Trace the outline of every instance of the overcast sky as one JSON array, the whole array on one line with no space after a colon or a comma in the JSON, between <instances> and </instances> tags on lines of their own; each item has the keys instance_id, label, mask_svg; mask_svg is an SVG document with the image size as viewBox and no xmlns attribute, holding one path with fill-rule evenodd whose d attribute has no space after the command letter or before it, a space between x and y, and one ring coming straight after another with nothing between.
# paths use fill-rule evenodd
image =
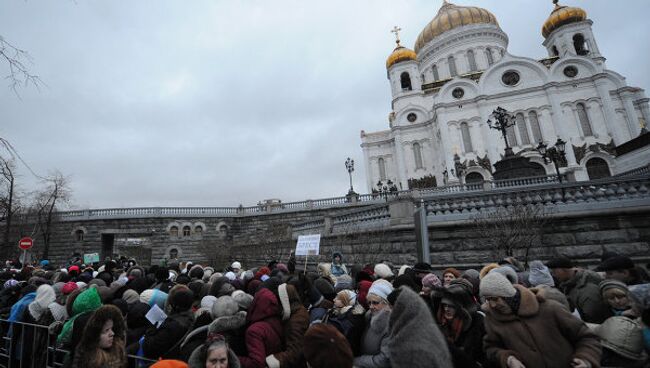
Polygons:
<instances>
[{"instance_id":1,"label":"overcast sky","mask_svg":"<svg viewBox=\"0 0 650 368\"><path fill-rule=\"evenodd\" d=\"M10 141L34 171L44 174L56 168L70 177L75 208L158 206L250 206L263 199L278 198L285 202L345 195L349 186L344 161L349 156L355 159L354 185L358 192L367 192L359 132L387 129L391 100L384 62L395 45L391 27L401 26L403 44L411 49L420 31L436 14L442 0L333 0L169 1L1 0L0 5L0 36L29 52L33 59L30 69L44 81L44 88L19 88L19 97L0 81L0 136ZM649 0L564 0L562 4L583 6L593 21L597 41L609 68L623 74L632 86L650 89ZM493 12L510 39L509 52L515 55L546 58L540 28L552 9L552 0L456 0L456 4L481 6ZM21 167L23 191L33 189L35 179ZM8 68L0 61L0 75L7 76Z\"/></svg>"}]
</instances>

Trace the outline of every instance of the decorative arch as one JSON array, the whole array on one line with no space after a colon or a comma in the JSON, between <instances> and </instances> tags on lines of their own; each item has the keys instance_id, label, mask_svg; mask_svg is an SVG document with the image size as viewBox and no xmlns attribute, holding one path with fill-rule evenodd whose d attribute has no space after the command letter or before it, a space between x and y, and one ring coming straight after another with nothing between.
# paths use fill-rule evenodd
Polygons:
<instances>
[{"instance_id":1,"label":"decorative arch","mask_svg":"<svg viewBox=\"0 0 650 368\"><path fill-rule=\"evenodd\" d=\"M539 81L539 84L543 85L547 83L549 79L549 72L544 66L537 61L529 58L514 57L508 54L500 62L493 67L488 69L481 77L478 84L479 90L479 94L491 94L497 91L509 90L510 88L503 87L500 81L503 73L509 70L515 70L522 76L520 84L516 87L526 87L532 84L536 86L535 80L525 76L524 70L532 71L535 76Z\"/></svg>"},{"instance_id":2,"label":"decorative arch","mask_svg":"<svg viewBox=\"0 0 650 368\"><path fill-rule=\"evenodd\" d=\"M216 225L215 229L219 237L223 239L227 237L230 231L230 227L225 221L221 221Z\"/></svg>"},{"instance_id":3,"label":"decorative arch","mask_svg":"<svg viewBox=\"0 0 650 368\"><path fill-rule=\"evenodd\" d=\"M400 74L400 84L403 91L411 91L412 89L412 83L411 78L408 72L405 71Z\"/></svg>"},{"instance_id":4,"label":"decorative arch","mask_svg":"<svg viewBox=\"0 0 650 368\"><path fill-rule=\"evenodd\" d=\"M593 180L611 177L612 173L611 168L607 161L601 157L593 156L590 158L585 158L585 165L589 179L589 180Z\"/></svg>"},{"instance_id":5,"label":"decorative arch","mask_svg":"<svg viewBox=\"0 0 650 368\"><path fill-rule=\"evenodd\" d=\"M77 226L72 229L71 234L75 242L81 242L85 239L87 232L87 231L86 227L82 226Z\"/></svg>"},{"instance_id":6,"label":"decorative arch","mask_svg":"<svg viewBox=\"0 0 650 368\"><path fill-rule=\"evenodd\" d=\"M197 235L201 234L202 235L207 230L207 226L202 222L195 222L192 229L193 233Z\"/></svg>"},{"instance_id":7,"label":"decorative arch","mask_svg":"<svg viewBox=\"0 0 650 368\"><path fill-rule=\"evenodd\" d=\"M473 81L465 79L456 79L448 83L447 83L440 89L439 96L441 96L441 102L446 103L452 102L456 103L458 100L452 96L452 92L454 89L459 87L463 89L464 93L463 100L471 99L479 95L479 87Z\"/></svg>"},{"instance_id":8,"label":"decorative arch","mask_svg":"<svg viewBox=\"0 0 650 368\"><path fill-rule=\"evenodd\" d=\"M405 121L409 113L415 113L422 118L416 122L421 122L426 121L430 119L430 113L424 107L410 103L402 109L396 114L396 121Z\"/></svg>"},{"instance_id":9,"label":"decorative arch","mask_svg":"<svg viewBox=\"0 0 650 368\"><path fill-rule=\"evenodd\" d=\"M578 68L578 72L577 79L588 75L590 76L599 73L600 68L593 60L586 58L566 57L568 58L562 58L552 64L549 73L550 79L556 81L563 81L569 79L568 77L563 74L563 70L568 66L573 65Z\"/></svg>"},{"instance_id":10,"label":"decorative arch","mask_svg":"<svg viewBox=\"0 0 650 368\"><path fill-rule=\"evenodd\" d=\"M182 259L183 255L183 250L181 246L177 245L170 245L165 249L165 253L164 257L167 259L171 259L171 253L173 249L175 249L177 253L177 257L178 259Z\"/></svg>"},{"instance_id":11,"label":"decorative arch","mask_svg":"<svg viewBox=\"0 0 650 368\"><path fill-rule=\"evenodd\" d=\"M464 178L465 185L466 184L477 184L482 183L485 181L485 177L480 173L478 171L474 171L474 172L467 173Z\"/></svg>"}]
</instances>

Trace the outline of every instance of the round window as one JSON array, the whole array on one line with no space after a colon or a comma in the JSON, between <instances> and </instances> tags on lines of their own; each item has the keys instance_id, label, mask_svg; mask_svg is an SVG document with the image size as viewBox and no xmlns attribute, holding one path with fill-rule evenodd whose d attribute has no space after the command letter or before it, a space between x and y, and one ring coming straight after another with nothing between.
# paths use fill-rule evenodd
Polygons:
<instances>
[{"instance_id":1,"label":"round window","mask_svg":"<svg viewBox=\"0 0 650 368\"><path fill-rule=\"evenodd\" d=\"M520 74L515 71L508 71L503 74L502 78L502 82L506 85L510 86L514 86L518 84L520 80Z\"/></svg>"},{"instance_id":2,"label":"round window","mask_svg":"<svg viewBox=\"0 0 650 368\"><path fill-rule=\"evenodd\" d=\"M457 99L459 99L463 97L464 95L464 90L461 88L455 88L452 92L452 96Z\"/></svg>"},{"instance_id":3,"label":"round window","mask_svg":"<svg viewBox=\"0 0 650 368\"><path fill-rule=\"evenodd\" d=\"M573 66L567 66L563 71L564 75L570 78L576 77L578 73L578 71L577 67Z\"/></svg>"},{"instance_id":4,"label":"round window","mask_svg":"<svg viewBox=\"0 0 650 368\"><path fill-rule=\"evenodd\" d=\"M417 115L414 113L409 113L407 116L407 120L410 122L415 122L417 119Z\"/></svg>"}]
</instances>

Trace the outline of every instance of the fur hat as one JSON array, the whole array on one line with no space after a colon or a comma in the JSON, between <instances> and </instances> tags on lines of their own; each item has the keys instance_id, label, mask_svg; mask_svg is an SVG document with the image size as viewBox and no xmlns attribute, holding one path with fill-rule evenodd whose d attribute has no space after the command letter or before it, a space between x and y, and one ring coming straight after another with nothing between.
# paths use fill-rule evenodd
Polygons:
<instances>
[{"instance_id":1,"label":"fur hat","mask_svg":"<svg viewBox=\"0 0 650 368\"><path fill-rule=\"evenodd\" d=\"M505 276L511 284L515 284L518 283L518 279L517 274L511 267L506 266L502 266L494 269L489 272L490 273L495 273L493 272L499 273Z\"/></svg>"},{"instance_id":2,"label":"fur hat","mask_svg":"<svg viewBox=\"0 0 650 368\"><path fill-rule=\"evenodd\" d=\"M352 368L354 357L350 346L347 340L335 327L325 324L316 324L308 329L304 337L304 346L303 350L305 358L311 367L316 368L326 368L330 367L345 368Z\"/></svg>"},{"instance_id":3,"label":"fur hat","mask_svg":"<svg viewBox=\"0 0 650 368\"><path fill-rule=\"evenodd\" d=\"M201 280L202 279L204 274L204 270L202 266L198 265L193 265L188 273L188 276L192 279L197 279Z\"/></svg>"},{"instance_id":4,"label":"fur hat","mask_svg":"<svg viewBox=\"0 0 650 368\"><path fill-rule=\"evenodd\" d=\"M508 298L512 297L516 294L516 290L513 286L511 282L502 274L497 272L489 272L486 276L482 278L480 285L480 296L490 296Z\"/></svg>"},{"instance_id":5,"label":"fur hat","mask_svg":"<svg viewBox=\"0 0 650 368\"><path fill-rule=\"evenodd\" d=\"M225 316L230 316L234 315L239 311L239 307L236 301L232 297L228 296L221 296L216 300L212 306L211 314L214 319Z\"/></svg>"},{"instance_id":6,"label":"fur hat","mask_svg":"<svg viewBox=\"0 0 650 368\"><path fill-rule=\"evenodd\" d=\"M442 284L438 276L433 273L429 273L422 278L422 286L431 288L438 287L442 287Z\"/></svg>"},{"instance_id":7,"label":"fur hat","mask_svg":"<svg viewBox=\"0 0 650 368\"><path fill-rule=\"evenodd\" d=\"M596 271L606 271L623 270L627 270L634 269L634 263L630 258L625 256L617 255L606 259L597 267Z\"/></svg>"},{"instance_id":8,"label":"fur hat","mask_svg":"<svg viewBox=\"0 0 650 368\"><path fill-rule=\"evenodd\" d=\"M376 277L382 279L386 279L390 278L394 276L394 274L389 266L383 263L379 263L375 265L374 269L374 273Z\"/></svg>"},{"instance_id":9,"label":"fur hat","mask_svg":"<svg viewBox=\"0 0 650 368\"><path fill-rule=\"evenodd\" d=\"M337 276L336 282L334 286L335 291L338 292L345 289L351 289L354 287L352 277L346 274L345 274L338 277Z\"/></svg>"},{"instance_id":10,"label":"fur hat","mask_svg":"<svg viewBox=\"0 0 650 368\"><path fill-rule=\"evenodd\" d=\"M497 263L490 263L482 268L479 273L479 275L480 279L481 279L487 275L492 269L500 267Z\"/></svg>"},{"instance_id":11,"label":"fur hat","mask_svg":"<svg viewBox=\"0 0 650 368\"><path fill-rule=\"evenodd\" d=\"M314 281L314 285L319 292L327 299L331 301L335 297L336 293L335 289L334 288L330 282L326 279L322 277L321 277Z\"/></svg>"},{"instance_id":12,"label":"fur hat","mask_svg":"<svg viewBox=\"0 0 650 368\"><path fill-rule=\"evenodd\" d=\"M193 293L187 286L183 285L176 285L170 290L168 300L167 300L172 309L183 311L189 310L192 306L194 299Z\"/></svg>"},{"instance_id":13,"label":"fur hat","mask_svg":"<svg viewBox=\"0 0 650 368\"><path fill-rule=\"evenodd\" d=\"M248 310L249 307L252 302L253 298L253 296L244 292L244 291L240 290L237 290L232 293L231 297L236 301L239 306L240 310Z\"/></svg>"},{"instance_id":14,"label":"fur hat","mask_svg":"<svg viewBox=\"0 0 650 368\"><path fill-rule=\"evenodd\" d=\"M387 301L389 294L394 290L393 285L389 282L383 279L380 279L373 282L367 294L373 294Z\"/></svg>"},{"instance_id":15,"label":"fur hat","mask_svg":"<svg viewBox=\"0 0 650 368\"><path fill-rule=\"evenodd\" d=\"M536 286L541 284L553 287L556 286L548 268L539 260L535 260L530 263L530 271L529 275L528 280L531 286Z\"/></svg>"}]
</instances>

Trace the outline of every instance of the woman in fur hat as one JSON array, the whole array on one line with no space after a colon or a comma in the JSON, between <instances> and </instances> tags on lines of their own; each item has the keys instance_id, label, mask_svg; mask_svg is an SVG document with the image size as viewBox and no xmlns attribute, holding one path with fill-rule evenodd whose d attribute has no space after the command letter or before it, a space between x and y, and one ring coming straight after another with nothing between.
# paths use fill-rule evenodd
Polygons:
<instances>
[{"instance_id":1,"label":"woman in fur hat","mask_svg":"<svg viewBox=\"0 0 650 368\"><path fill-rule=\"evenodd\" d=\"M96 310L88 321L84 329L82 339L75 352L74 359L72 365L73 368L125 368L127 365L125 346L125 341L126 327L121 312L117 307L110 305L105 305Z\"/></svg>"},{"instance_id":2,"label":"woman in fur hat","mask_svg":"<svg viewBox=\"0 0 650 368\"><path fill-rule=\"evenodd\" d=\"M482 341L485 334L484 317L480 314L471 294L473 288L470 282L462 278L453 280L447 288L440 290L434 294L439 300L435 318L449 346L455 366L470 367L479 367L485 364L485 355Z\"/></svg>"}]
</instances>

